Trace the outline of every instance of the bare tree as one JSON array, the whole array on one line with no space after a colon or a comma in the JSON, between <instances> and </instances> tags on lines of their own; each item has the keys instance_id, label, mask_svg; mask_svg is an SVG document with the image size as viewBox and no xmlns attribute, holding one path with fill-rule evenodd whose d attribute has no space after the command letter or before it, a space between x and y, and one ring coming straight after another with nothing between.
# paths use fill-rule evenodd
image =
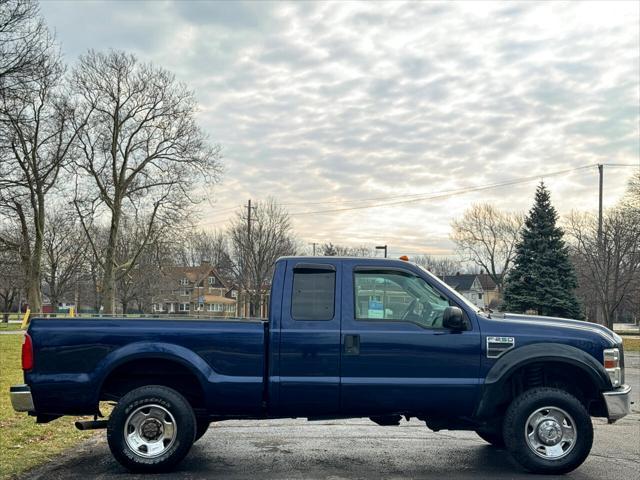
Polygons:
<instances>
[{"instance_id":1,"label":"bare tree","mask_svg":"<svg viewBox=\"0 0 640 480\"><path fill-rule=\"evenodd\" d=\"M19 302L24 280L21 267L19 255L14 250L8 249L0 250L0 312L11 312L20 308ZM2 322L8 322L8 315L2 317Z\"/></svg>"},{"instance_id":2,"label":"bare tree","mask_svg":"<svg viewBox=\"0 0 640 480\"><path fill-rule=\"evenodd\" d=\"M226 281L233 280L233 262L229 251L228 238L223 232L209 232L201 230L196 231L190 231L181 239L178 250L177 260L180 265L189 266L199 266L204 261L208 261Z\"/></svg>"},{"instance_id":3,"label":"bare tree","mask_svg":"<svg viewBox=\"0 0 640 480\"><path fill-rule=\"evenodd\" d=\"M32 83L40 81L47 72L46 66L54 48L54 40L43 21L40 14L38 4L35 0L0 0L0 97L7 97L31 89Z\"/></svg>"},{"instance_id":4,"label":"bare tree","mask_svg":"<svg viewBox=\"0 0 640 480\"><path fill-rule=\"evenodd\" d=\"M43 279L52 305L57 306L64 297L77 288L76 284L86 265L85 261L88 253L88 243L73 212L61 210L54 214L50 215L45 227L43 265Z\"/></svg>"},{"instance_id":5,"label":"bare tree","mask_svg":"<svg viewBox=\"0 0 640 480\"><path fill-rule=\"evenodd\" d=\"M56 186L61 171L69 159L77 131L73 124L74 109L60 90L64 71L58 52L51 52L39 66L42 71L38 79L33 82L32 89L19 94L0 97L0 215L15 225L20 234L18 238L8 238L0 235L0 244L19 252L25 278L28 302L32 311L37 312L41 310L41 269L47 198ZM82 122L78 121L77 125L81 128Z\"/></svg>"},{"instance_id":6,"label":"bare tree","mask_svg":"<svg viewBox=\"0 0 640 480\"><path fill-rule=\"evenodd\" d=\"M339 256L362 257L370 257L374 256L371 248L364 245L352 247L334 244L330 242L320 245L320 252L322 256Z\"/></svg>"},{"instance_id":7,"label":"bare tree","mask_svg":"<svg viewBox=\"0 0 640 480\"><path fill-rule=\"evenodd\" d=\"M448 275L454 275L464 270L464 267L459 259L448 257L438 257L427 255L421 255L414 257L413 262L423 267L435 275L441 277Z\"/></svg>"},{"instance_id":8,"label":"bare tree","mask_svg":"<svg viewBox=\"0 0 640 480\"><path fill-rule=\"evenodd\" d=\"M269 200L262 202L257 202L250 225L246 217L240 211L232 222L229 232L232 247L237 281L249 295L249 300L251 307L251 315L256 315L259 310L262 299L272 275L275 262L280 256L296 254L296 244L293 234L288 213L273 200Z\"/></svg>"},{"instance_id":9,"label":"bare tree","mask_svg":"<svg viewBox=\"0 0 640 480\"><path fill-rule=\"evenodd\" d=\"M640 188L640 174L636 174L630 182L628 192L617 207L607 212L603 219L602 240L598 240L598 223L595 215L584 213L572 213L567 222L567 232L571 239L570 248L577 272L581 292L588 306L595 299L598 309L602 313L604 322L610 329L622 307L627 304L636 309L635 302L640 295Z\"/></svg>"},{"instance_id":10,"label":"bare tree","mask_svg":"<svg viewBox=\"0 0 640 480\"><path fill-rule=\"evenodd\" d=\"M490 204L485 203L474 205L463 214L462 218L452 221L452 227L451 238L456 245L460 254L464 259L472 262L485 270L502 292L503 286L503 279L510 267L515 255L515 247L523 221L523 216L519 214L501 212Z\"/></svg>"},{"instance_id":11,"label":"bare tree","mask_svg":"<svg viewBox=\"0 0 640 480\"><path fill-rule=\"evenodd\" d=\"M87 270L86 275L88 278L89 292L88 296L91 302L92 308L96 313L99 312L103 302L102 285L103 271L102 267L103 263L98 253L92 248L87 257ZM106 232L92 225L86 237L91 238L94 246L104 246L106 242ZM98 252L105 251L99 247L99 248Z\"/></svg>"},{"instance_id":12,"label":"bare tree","mask_svg":"<svg viewBox=\"0 0 640 480\"><path fill-rule=\"evenodd\" d=\"M144 226L148 224L148 220L140 221L123 216L116 248L116 262L120 265L126 265L126 268L120 268L116 274L117 297L120 303L124 314L128 313L131 307L135 305L137 311L149 311L151 304L151 299L157 287L158 278L162 275L162 266L170 263L171 250L169 245L173 240L164 236L161 229L154 235L145 239Z\"/></svg>"},{"instance_id":13,"label":"bare tree","mask_svg":"<svg viewBox=\"0 0 640 480\"><path fill-rule=\"evenodd\" d=\"M198 186L217 182L221 169L219 146L211 146L195 121L196 105L193 93L175 79L171 73L149 64L142 64L134 56L116 51L101 53L91 51L81 58L73 76L73 89L79 99L81 111L90 119L79 138L82 152L77 163L78 179L75 205L96 256L101 259L103 304L105 313L114 313L116 300L115 283L117 275L126 274L136 264L136 260L156 234L187 220L190 206L199 201ZM122 219L126 214L146 223L139 233L141 241L130 257L118 262L116 252ZM90 235L92 223L101 218L107 218L109 232L104 252L99 252Z\"/></svg>"}]
</instances>

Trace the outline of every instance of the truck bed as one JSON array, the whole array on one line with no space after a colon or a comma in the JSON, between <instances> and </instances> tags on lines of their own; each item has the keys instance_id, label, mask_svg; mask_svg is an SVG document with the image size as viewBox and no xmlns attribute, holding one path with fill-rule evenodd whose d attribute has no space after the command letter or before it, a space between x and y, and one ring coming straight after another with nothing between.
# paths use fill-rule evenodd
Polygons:
<instances>
[{"instance_id":1,"label":"truck bed","mask_svg":"<svg viewBox=\"0 0 640 480\"><path fill-rule=\"evenodd\" d=\"M38 412L50 414L94 414L96 402L111 374L120 367L120 374L128 372L127 366L144 356L146 360L153 359L169 366L174 363L192 371L200 384L207 402L206 408L211 412L219 410L228 413L249 414L260 410L263 398L263 377L265 370L265 339L266 323L259 320L221 319L165 319L79 318L33 318L28 330L36 351L34 370L25 373L25 381L31 385L36 401L47 408L43 411L35 405Z\"/></svg>"}]
</instances>

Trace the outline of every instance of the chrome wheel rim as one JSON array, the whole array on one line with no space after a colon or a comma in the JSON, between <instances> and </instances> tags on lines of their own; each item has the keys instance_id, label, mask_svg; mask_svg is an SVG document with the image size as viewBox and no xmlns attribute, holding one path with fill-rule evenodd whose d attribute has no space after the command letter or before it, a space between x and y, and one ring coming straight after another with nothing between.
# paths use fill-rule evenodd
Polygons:
<instances>
[{"instance_id":1,"label":"chrome wheel rim","mask_svg":"<svg viewBox=\"0 0 640 480\"><path fill-rule=\"evenodd\" d=\"M539 457L550 460L557 460L563 458L571 452L575 445L577 437L577 433L574 420L567 412L559 408L549 406L538 409L530 415L526 423L525 430L525 437L528 447Z\"/></svg>"},{"instance_id":2,"label":"chrome wheel rim","mask_svg":"<svg viewBox=\"0 0 640 480\"><path fill-rule=\"evenodd\" d=\"M127 419L124 428L124 439L126 444L135 454L145 458L154 458L160 456L170 449L175 442L177 431L177 426L173 415L165 408L156 404L149 404L138 408L131 413Z\"/></svg>"}]
</instances>

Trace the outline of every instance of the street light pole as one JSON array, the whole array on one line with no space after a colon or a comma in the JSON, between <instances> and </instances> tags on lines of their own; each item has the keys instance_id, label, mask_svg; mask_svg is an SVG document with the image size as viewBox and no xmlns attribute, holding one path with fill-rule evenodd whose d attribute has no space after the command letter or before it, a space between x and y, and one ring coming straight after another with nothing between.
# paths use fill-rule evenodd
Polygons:
<instances>
[{"instance_id":1,"label":"street light pole","mask_svg":"<svg viewBox=\"0 0 640 480\"><path fill-rule=\"evenodd\" d=\"M378 250L384 250L384 258L388 258L387 257L388 246L386 244L381 246L376 246L375 249Z\"/></svg>"}]
</instances>

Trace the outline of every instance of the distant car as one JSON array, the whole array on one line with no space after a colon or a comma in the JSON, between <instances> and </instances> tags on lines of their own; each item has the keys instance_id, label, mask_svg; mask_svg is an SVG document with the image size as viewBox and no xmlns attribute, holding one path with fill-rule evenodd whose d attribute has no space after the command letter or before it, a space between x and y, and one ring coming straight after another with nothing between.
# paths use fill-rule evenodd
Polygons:
<instances>
[{"instance_id":1,"label":"distant car","mask_svg":"<svg viewBox=\"0 0 640 480\"><path fill-rule=\"evenodd\" d=\"M276 261L268 320L87 319L77 318L34 319L29 327L23 348L24 385L10 387L14 410L30 412L40 424L64 415L100 415L99 400L117 401L109 419L77 423L79 428L107 428L108 443L115 458L128 469L139 472L166 471L179 462L213 421L293 417L322 418L368 417L380 425L398 425L401 416L417 417L433 430L458 429L475 431L490 444L504 446L523 467L538 473L566 473L578 467L589 454L593 439L591 416L606 417L612 423L630 412L630 387L624 384L624 361L621 337L600 325L554 318L513 316L494 320L424 269L409 262L383 259L320 257L287 257Z\"/></svg>"}]
</instances>

